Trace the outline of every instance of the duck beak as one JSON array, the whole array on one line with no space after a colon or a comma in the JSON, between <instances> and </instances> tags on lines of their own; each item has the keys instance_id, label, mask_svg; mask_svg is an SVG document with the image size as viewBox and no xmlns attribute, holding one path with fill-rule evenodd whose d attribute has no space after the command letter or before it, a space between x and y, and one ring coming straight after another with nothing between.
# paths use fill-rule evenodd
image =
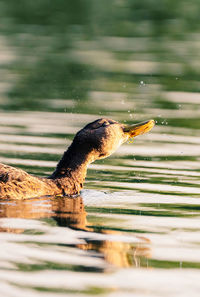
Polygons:
<instances>
[{"instance_id":1,"label":"duck beak","mask_svg":"<svg viewBox=\"0 0 200 297\"><path fill-rule=\"evenodd\" d=\"M137 124L129 125L124 126L123 130L127 135L128 133L129 138L132 138L142 134L146 133L151 130L154 126L155 125L155 121L153 120L147 120L149 121L142 122Z\"/></svg>"}]
</instances>

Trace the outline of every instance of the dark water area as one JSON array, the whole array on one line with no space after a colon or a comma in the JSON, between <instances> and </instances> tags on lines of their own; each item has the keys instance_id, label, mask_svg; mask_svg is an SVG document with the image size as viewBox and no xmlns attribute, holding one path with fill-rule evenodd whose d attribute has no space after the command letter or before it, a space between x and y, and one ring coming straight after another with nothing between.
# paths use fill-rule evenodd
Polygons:
<instances>
[{"instance_id":1,"label":"dark water area","mask_svg":"<svg viewBox=\"0 0 200 297\"><path fill-rule=\"evenodd\" d=\"M32 174L43 176L49 175L76 132L89 122L102 117L108 117L124 123L132 123L153 118L157 126L149 133L135 139L133 144L124 144L109 158L95 162L89 168L85 185L80 197L75 198L61 197L42 197L25 200L0 200L0 296L56 297L61 296L158 296L199 296L200 258L200 140L199 136L200 122L200 65L199 61L200 45L199 0L187 1L123 0L98 1L94 0L54 1L0 0L0 162L21 168Z\"/></svg>"}]
</instances>

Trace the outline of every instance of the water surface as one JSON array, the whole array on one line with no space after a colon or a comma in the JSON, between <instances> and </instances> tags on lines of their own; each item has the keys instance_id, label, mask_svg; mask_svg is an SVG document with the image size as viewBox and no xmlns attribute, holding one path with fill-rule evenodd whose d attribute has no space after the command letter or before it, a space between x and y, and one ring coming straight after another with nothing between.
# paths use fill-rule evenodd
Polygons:
<instances>
[{"instance_id":1,"label":"water surface","mask_svg":"<svg viewBox=\"0 0 200 297\"><path fill-rule=\"evenodd\" d=\"M93 295L112 296L199 296L200 258L200 171L199 130L200 126L199 67L199 16L195 13L199 7L198 1L183 5L180 0L170 6L168 1L159 6L151 1L111 1L99 4L95 1L75 1L69 5L64 1L56 7L47 0L42 6L39 2L20 1L19 8L15 1L1 1L0 58L0 161L40 176L48 176L77 131L89 122L104 116L126 123L131 123L152 118L157 121L156 127L149 133L135 139L134 143L121 146L116 153L107 159L96 162L89 167L85 188L77 199L68 198L40 197L22 201L0 200L0 284L1 296L89 296Z\"/></svg>"}]
</instances>

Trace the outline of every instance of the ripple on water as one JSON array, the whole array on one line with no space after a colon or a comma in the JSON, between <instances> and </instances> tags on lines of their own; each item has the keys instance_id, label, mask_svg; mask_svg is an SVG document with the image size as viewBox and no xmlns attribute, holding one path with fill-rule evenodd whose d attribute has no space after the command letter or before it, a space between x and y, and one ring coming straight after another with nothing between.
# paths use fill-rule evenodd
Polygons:
<instances>
[{"instance_id":1,"label":"ripple on water","mask_svg":"<svg viewBox=\"0 0 200 297\"><path fill-rule=\"evenodd\" d=\"M22 10L16 1L0 1L0 75L0 150L1 162L22 168L33 174L44 176L52 172L61 154L70 143L74 134L87 123L101 117L109 117L124 123L130 123L154 118L158 124L149 134L135 139L133 145L125 144L111 157L91 165L88 171L85 189L78 198L43 197L20 201L10 200L0 201L0 297L39 297L77 296L142 297L177 297L199 296L200 288L200 178L199 130L200 126L199 91L199 1L174 1L172 5L155 7L153 1L112 1L112 10L109 1L88 1L71 1L70 6L65 0L60 7L49 0L48 10L42 1L33 1L31 6L24 0Z\"/></svg>"},{"instance_id":2,"label":"ripple on water","mask_svg":"<svg viewBox=\"0 0 200 297\"><path fill-rule=\"evenodd\" d=\"M99 293L114 296L131 296L136 293L140 296L147 296L179 294L187 296L192 292L194 297L199 288L198 281L200 265L199 243L199 217L200 213L199 200L199 142L193 129L177 129L176 133L171 127L159 127L158 130L135 140L135 144L122 146L113 157L91 165L86 179L86 190L77 199L44 197L20 201L0 201L0 231L1 249L0 260L1 294L7 296L51 296L76 294L80 296ZM0 132L0 144L1 162L27 169L30 173L45 174L52 172L59 157L69 144L74 133L88 121L88 115L74 115L64 114L24 112L9 117L2 114ZM148 279L148 293L146 289L146 279ZM91 115L90 120L100 116Z\"/></svg>"},{"instance_id":3,"label":"ripple on water","mask_svg":"<svg viewBox=\"0 0 200 297\"><path fill-rule=\"evenodd\" d=\"M136 292L138 296L161 294L171 296L172 292L183 295L183 290L187 296L193 291L195 295L200 286L196 280L199 276L200 261L199 246L199 187L198 180L199 176L198 165L199 161L187 159L189 155L198 158L197 150L198 142L193 137L189 137L190 149L181 142L185 139L180 136L177 143L169 143L175 140L175 136L170 140L170 133L165 137L157 135L155 140L162 144L162 149L155 143L145 147L147 139L143 137L133 145L122 147L114 157L97 164L93 164L89 169L86 187L93 188L100 190L84 190L82 194L83 198L56 198L46 197L35 199L19 201L0 201L0 215L1 265L0 269L1 287L1 294L20 296L55 296L65 294L69 295L108 294L112 296L131 295ZM29 129L21 139L19 134L12 139L12 135L7 137L0 136L1 145L0 149L3 154L2 161L9 164L27 168L31 172L39 172L39 168L51 172L56 164L55 160L48 160L51 155L60 155L71 140L60 137L45 135L44 128L44 138L37 134L32 134ZM171 156L178 154L181 147L184 152L184 159L176 160L166 160ZM148 280L148 293L147 295L144 286L144 278ZM135 152L138 156L136 160L131 159ZM145 161L145 155L152 157ZM168 147L167 153L164 148L164 144ZM188 279L182 284L182 278ZM160 151L160 157L156 152Z\"/></svg>"}]
</instances>

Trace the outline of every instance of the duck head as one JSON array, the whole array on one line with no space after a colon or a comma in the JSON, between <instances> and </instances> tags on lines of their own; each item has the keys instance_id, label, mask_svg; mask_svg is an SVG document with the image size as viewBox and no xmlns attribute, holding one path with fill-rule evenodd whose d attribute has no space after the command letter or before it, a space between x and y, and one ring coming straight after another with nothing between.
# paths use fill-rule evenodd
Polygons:
<instances>
[{"instance_id":1,"label":"duck head","mask_svg":"<svg viewBox=\"0 0 200 297\"><path fill-rule=\"evenodd\" d=\"M85 151L90 152L90 157L89 164L96 160L108 157L109 156L116 151L119 146L124 143L128 140L137 136L145 133L149 131L153 128L155 124L155 120L150 120L136 124L130 125L123 124L118 122L111 119L102 118L88 124L81 130L77 133L74 139L73 143L76 143L76 147L79 147L80 151Z\"/></svg>"}]
</instances>

